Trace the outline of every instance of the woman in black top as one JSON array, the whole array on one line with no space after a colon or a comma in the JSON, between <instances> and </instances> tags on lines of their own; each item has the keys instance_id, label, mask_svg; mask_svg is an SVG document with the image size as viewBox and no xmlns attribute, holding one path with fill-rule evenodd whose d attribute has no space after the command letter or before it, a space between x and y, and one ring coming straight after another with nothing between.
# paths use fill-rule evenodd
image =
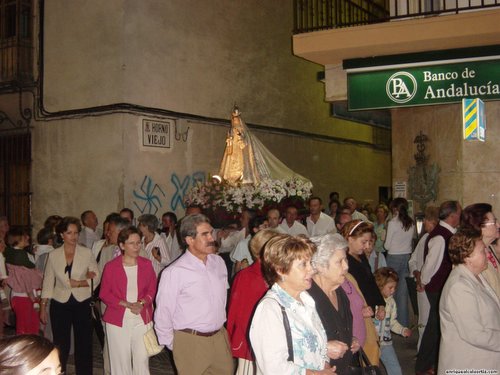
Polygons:
<instances>
[{"instance_id":1,"label":"woman in black top","mask_svg":"<svg viewBox=\"0 0 500 375\"><path fill-rule=\"evenodd\" d=\"M365 248L367 247L373 233L373 225L369 223L358 220L353 220L345 225L341 233L348 243L348 254L347 256L349 268L349 273L355 278L364 297L367 303L375 312L377 319L382 320L385 318L385 301L378 288L373 275L368 261L364 253Z\"/></svg>"},{"instance_id":2,"label":"woman in black top","mask_svg":"<svg viewBox=\"0 0 500 375\"><path fill-rule=\"evenodd\" d=\"M358 340L352 336L352 317L349 300L341 286L348 271L348 266L346 256L347 243L343 237L338 234L328 234L320 237L314 237L310 240L316 244L317 250L313 256L312 261L313 267L317 272L313 277L313 282L311 287L308 291L316 303L316 309L324 327L328 341L334 355L330 361L330 365L336 366L336 374L345 374L351 361L353 353L360 349Z\"/></svg>"}]
</instances>

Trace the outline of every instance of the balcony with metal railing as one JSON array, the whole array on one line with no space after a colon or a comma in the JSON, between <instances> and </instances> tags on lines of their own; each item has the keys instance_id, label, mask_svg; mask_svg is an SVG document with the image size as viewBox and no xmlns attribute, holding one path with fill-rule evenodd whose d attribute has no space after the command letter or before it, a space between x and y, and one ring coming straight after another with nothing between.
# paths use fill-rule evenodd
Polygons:
<instances>
[{"instance_id":1,"label":"balcony with metal railing","mask_svg":"<svg viewBox=\"0 0 500 375\"><path fill-rule=\"evenodd\" d=\"M500 0L294 0L294 34L306 33L315 31L371 24L401 19L451 14L490 9L496 7L500 7Z\"/></svg>"},{"instance_id":2,"label":"balcony with metal railing","mask_svg":"<svg viewBox=\"0 0 500 375\"><path fill-rule=\"evenodd\" d=\"M324 66L339 66L344 60L385 56L392 56L457 49L478 48L500 45L499 21L500 17L500 0L340 0L294 0L294 23L293 50L295 55Z\"/></svg>"},{"instance_id":3,"label":"balcony with metal railing","mask_svg":"<svg viewBox=\"0 0 500 375\"><path fill-rule=\"evenodd\" d=\"M32 0L0 0L0 89L13 85L18 86L28 85L33 83L33 52L34 48L33 41L33 21L34 23Z\"/></svg>"}]
</instances>

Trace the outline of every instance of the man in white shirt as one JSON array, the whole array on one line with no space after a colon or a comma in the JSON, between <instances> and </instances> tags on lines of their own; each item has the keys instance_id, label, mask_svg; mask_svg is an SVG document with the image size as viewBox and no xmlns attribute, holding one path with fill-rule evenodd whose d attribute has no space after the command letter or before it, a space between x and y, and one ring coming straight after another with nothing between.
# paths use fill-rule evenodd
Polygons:
<instances>
[{"instance_id":1,"label":"man in white shirt","mask_svg":"<svg viewBox=\"0 0 500 375\"><path fill-rule=\"evenodd\" d=\"M271 208L267 213L268 229L274 230L275 232L285 234L286 232L282 230L280 226L279 227L280 217L280 211L275 208Z\"/></svg>"},{"instance_id":2,"label":"man in white shirt","mask_svg":"<svg viewBox=\"0 0 500 375\"><path fill-rule=\"evenodd\" d=\"M108 224L105 243L98 246L97 245L92 249L98 265L99 273L102 275L105 266L108 262L121 254L121 251L118 246L118 236L120 231L130 226L128 220L119 216L119 214L113 213L106 218ZM103 369L105 375L109 375L111 374L107 343L103 342L104 338L98 335L101 335L99 326L96 327L96 333L103 347ZM98 301L98 307L102 313L107 308L103 301ZM94 294L99 295L99 289L96 288Z\"/></svg>"},{"instance_id":3,"label":"man in white shirt","mask_svg":"<svg viewBox=\"0 0 500 375\"><path fill-rule=\"evenodd\" d=\"M82 229L79 236L79 244L88 248L92 250L93 243L101 239L102 235L102 230L97 228L98 224L98 220L94 212L90 210L86 210L81 215Z\"/></svg>"},{"instance_id":4,"label":"man in white shirt","mask_svg":"<svg viewBox=\"0 0 500 375\"><path fill-rule=\"evenodd\" d=\"M180 243L178 239L176 227L177 223L177 216L172 212L167 212L162 215L162 230L161 237L164 239L167 246L170 258L170 262L172 262L179 257L182 253L182 249Z\"/></svg>"},{"instance_id":5,"label":"man in white shirt","mask_svg":"<svg viewBox=\"0 0 500 375\"><path fill-rule=\"evenodd\" d=\"M147 258L151 260L154 270L157 276L172 260L168 251L167 245L164 240L156 231L159 224L159 220L155 215L149 214L144 214L137 218L138 224L138 228L142 235L142 250L146 255Z\"/></svg>"},{"instance_id":6,"label":"man in white shirt","mask_svg":"<svg viewBox=\"0 0 500 375\"><path fill-rule=\"evenodd\" d=\"M239 219L240 223L240 229L238 230L228 228L224 229L218 230L216 236L217 240L220 244L218 252L219 254L230 253L235 249L236 245L250 234L249 227L249 222L257 216L256 211L248 209L244 209L241 214Z\"/></svg>"},{"instance_id":7,"label":"man in white shirt","mask_svg":"<svg viewBox=\"0 0 500 375\"><path fill-rule=\"evenodd\" d=\"M300 235L304 235L310 237L306 227L302 224L296 221L298 216L298 212L297 208L293 206L290 206L286 208L285 219L280 223L279 227L284 233L295 236Z\"/></svg>"},{"instance_id":8,"label":"man in white shirt","mask_svg":"<svg viewBox=\"0 0 500 375\"><path fill-rule=\"evenodd\" d=\"M336 233L337 231L335 225L334 219L322 212L322 202L321 198L314 196L309 199L309 207L310 215L306 219L307 229L310 237L326 235L328 233Z\"/></svg>"},{"instance_id":9,"label":"man in white shirt","mask_svg":"<svg viewBox=\"0 0 500 375\"><path fill-rule=\"evenodd\" d=\"M361 220L365 222L369 222L368 218L363 214L360 212L356 210L357 206L357 204L356 200L352 197L348 197L344 199L344 206L348 208L349 208L350 212L351 212L352 220Z\"/></svg>"},{"instance_id":10,"label":"man in white shirt","mask_svg":"<svg viewBox=\"0 0 500 375\"><path fill-rule=\"evenodd\" d=\"M233 274L235 274L244 268L248 266L253 264L254 260L250 251L249 247L249 243L252 237L259 231L264 229L268 229L268 222L266 218L262 216L256 216L250 221L249 226L249 233L244 239L239 242L234 250L230 255L231 260L234 262Z\"/></svg>"},{"instance_id":11,"label":"man in white shirt","mask_svg":"<svg viewBox=\"0 0 500 375\"><path fill-rule=\"evenodd\" d=\"M245 239L250 234L249 229L249 221L256 217L256 211L248 209L243 209L239 219L240 223L240 229L232 228L231 226L214 231L213 237L216 238L219 245L218 253L225 261L228 273L229 276L233 275L233 259L232 261L231 256L239 242Z\"/></svg>"},{"instance_id":12,"label":"man in white shirt","mask_svg":"<svg viewBox=\"0 0 500 375\"><path fill-rule=\"evenodd\" d=\"M424 287L429 303L430 307L428 320L423 334L417 357L415 368L417 374L428 373L433 370L436 370L438 359L438 351L440 339L439 302L442 290L452 268L451 261L448 254L448 244L451 237L455 232L460 221L461 207L457 201L447 201L441 204L439 211L439 223L430 233L424 249L424 264L421 270L421 283Z\"/></svg>"}]
</instances>

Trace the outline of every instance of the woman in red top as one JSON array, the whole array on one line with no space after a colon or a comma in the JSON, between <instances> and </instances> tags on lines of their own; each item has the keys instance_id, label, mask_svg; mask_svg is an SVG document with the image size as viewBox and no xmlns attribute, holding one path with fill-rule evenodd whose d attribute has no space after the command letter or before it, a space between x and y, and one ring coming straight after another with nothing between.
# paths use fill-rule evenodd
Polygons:
<instances>
[{"instance_id":1,"label":"woman in red top","mask_svg":"<svg viewBox=\"0 0 500 375\"><path fill-rule=\"evenodd\" d=\"M149 359L145 346L143 338L152 320L153 314L153 301L156 291L157 284L156 275L150 260L138 255L141 248L141 240L139 232L134 226L121 230L118 236L118 244L123 254L107 263L104 269L101 285L100 297L107 306L103 318L106 324L107 344L110 358L111 372L115 374L127 375L132 373L149 374Z\"/></svg>"},{"instance_id":2,"label":"woman in red top","mask_svg":"<svg viewBox=\"0 0 500 375\"><path fill-rule=\"evenodd\" d=\"M247 338L249 325L252 316L256 305L267 291L269 287L264 279L261 269L260 254L266 242L271 238L275 236L287 236L271 230L260 230L250 241L249 246L251 254L254 259L254 263L250 266L237 273L232 286L229 307L227 323L227 329L230 340L233 357L238 358L238 368L235 375L254 374L254 364L250 346Z\"/></svg>"}]
</instances>

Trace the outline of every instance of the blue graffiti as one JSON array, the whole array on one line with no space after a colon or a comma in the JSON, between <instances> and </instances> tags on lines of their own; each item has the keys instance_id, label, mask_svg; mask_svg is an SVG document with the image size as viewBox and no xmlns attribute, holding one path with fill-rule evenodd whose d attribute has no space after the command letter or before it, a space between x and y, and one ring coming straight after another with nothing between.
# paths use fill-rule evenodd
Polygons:
<instances>
[{"instance_id":1,"label":"blue graffiti","mask_svg":"<svg viewBox=\"0 0 500 375\"><path fill-rule=\"evenodd\" d=\"M179 203L182 207L184 207L183 200L183 198L186 193L189 186L190 178L190 176L186 176L181 182L178 176L174 173L171 177L171 181L174 186L176 189L171 201L171 208L175 211Z\"/></svg>"},{"instance_id":2,"label":"blue graffiti","mask_svg":"<svg viewBox=\"0 0 500 375\"><path fill-rule=\"evenodd\" d=\"M198 182L201 183L205 182L205 172L198 171L190 175L185 176L182 180L178 177L176 173L173 173L171 177L171 181L174 186L176 190L171 200L171 209L175 211L179 205L183 208L185 208L185 203L184 205L183 199L187 192L190 187L194 187Z\"/></svg>"},{"instance_id":3,"label":"blue graffiti","mask_svg":"<svg viewBox=\"0 0 500 375\"><path fill-rule=\"evenodd\" d=\"M153 180L147 174L144 178L140 187L140 190L139 194L135 189L133 192L134 197L140 200L140 201L138 205L136 201L133 202L142 214L146 213L151 214L156 214L162 205L159 194L160 194L164 197L166 197L165 193L159 185L155 183L153 185ZM144 203L144 204L141 208L140 205L141 204Z\"/></svg>"}]
</instances>

